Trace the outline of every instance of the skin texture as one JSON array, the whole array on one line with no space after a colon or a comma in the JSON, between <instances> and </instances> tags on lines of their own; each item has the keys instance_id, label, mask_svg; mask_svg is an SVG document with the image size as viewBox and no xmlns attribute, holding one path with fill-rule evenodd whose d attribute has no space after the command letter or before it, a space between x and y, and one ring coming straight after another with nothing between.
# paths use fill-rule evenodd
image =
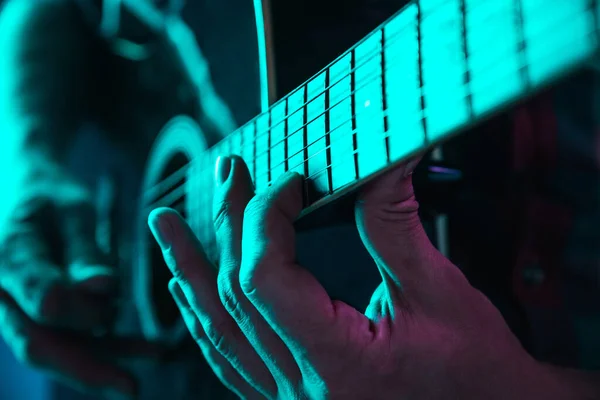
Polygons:
<instances>
[{"instance_id":1,"label":"skin texture","mask_svg":"<svg viewBox=\"0 0 600 400\"><path fill-rule=\"evenodd\" d=\"M242 159L225 157L218 162L214 220L220 254L217 268L207 258L191 230L177 213L169 209L157 209L150 215L149 224L174 276L170 287L190 331L218 377L242 398L294 399L508 399L588 399L597 395L597 388L577 373L571 376L538 363L527 355L488 299L470 285L457 267L439 253L427 238L418 216L410 175L414 162L388 173L365 188L356 205L356 222L364 244L378 265L382 280L365 312L361 312L340 301L332 301L316 279L295 261L295 234L293 222L301 210L301 177L293 173L286 174L267 192L255 196L247 170Z\"/></svg>"}]
</instances>

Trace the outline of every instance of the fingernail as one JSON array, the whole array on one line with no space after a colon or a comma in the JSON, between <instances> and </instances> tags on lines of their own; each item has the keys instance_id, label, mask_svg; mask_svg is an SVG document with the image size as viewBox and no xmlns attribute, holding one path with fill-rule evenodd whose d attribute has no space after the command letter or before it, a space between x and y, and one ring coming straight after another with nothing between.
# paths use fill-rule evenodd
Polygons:
<instances>
[{"instance_id":1,"label":"fingernail","mask_svg":"<svg viewBox=\"0 0 600 400\"><path fill-rule=\"evenodd\" d=\"M175 278L173 278L169 281L168 288L169 290L179 307L187 306L187 302L179 284Z\"/></svg>"},{"instance_id":2,"label":"fingernail","mask_svg":"<svg viewBox=\"0 0 600 400\"><path fill-rule=\"evenodd\" d=\"M289 182L295 179L301 178L303 176L297 172L293 171L288 171L281 176L276 180L276 184L279 185L285 185Z\"/></svg>"},{"instance_id":3,"label":"fingernail","mask_svg":"<svg viewBox=\"0 0 600 400\"><path fill-rule=\"evenodd\" d=\"M172 242L173 228L169 219L174 217L174 215L170 215L161 211L161 209L156 209L151 212L148 218L148 224L151 231L155 239L159 245L163 250L169 248Z\"/></svg>"},{"instance_id":4,"label":"fingernail","mask_svg":"<svg viewBox=\"0 0 600 400\"><path fill-rule=\"evenodd\" d=\"M219 186L223 184L228 178L232 169L232 158L225 156L221 156L217 159L216 166L215 175L216 185Z\"/></svg>"}]
</instances>

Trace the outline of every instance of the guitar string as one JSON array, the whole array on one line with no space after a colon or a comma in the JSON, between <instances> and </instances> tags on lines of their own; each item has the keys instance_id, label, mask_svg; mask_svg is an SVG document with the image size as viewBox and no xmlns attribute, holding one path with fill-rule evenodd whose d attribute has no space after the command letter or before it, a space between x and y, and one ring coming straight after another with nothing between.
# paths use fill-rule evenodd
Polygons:
<instances>
[{"instance_id":1,"label":"guitar string","mask_svg":"<svg viewBox=\"0 0 600 400\"><path fill-rule=\"evenodd\" d=\"M338 142L343 139L341 138L331 143L323 148L318 152L310 156L303 162L292 167L289 167L288 170L292 170L295 168L302 166L312 158L316 157L321 152L331 148L331 145ZM345 160L337 164L327 165L320 170L306 177L306 179L312 179L316 176L322 173L328 169L349 162L349 160ZM206 181L206 173L209 171L212 179L212 172L215 168L201 170L196 177L189 180L192 181L198 181L202 182ZM169 193L172 194L177 191L176 200L184 196L185 194L185 185L181 185ZM380 132L384 139L392 136L393 132L386 131L384 132ZM515 71L508 71L510 72L490 84L497 83L511 73L517 72ZM171 196L167 195L152 204L162 204L164 199ZM348 133L347 137L345 135L344 139L357 133L356 128ZM346 153L346 156L357 154L358 150L353 149L351 153ZM389 117L389 110L384 110L384 117ZM349 119L334 129L338 129L339 127L352 120L353 119ZM254 178L255 182L261 177L266 174L262 174ZM423 120L423 117L414 121L418 123ZM563 47L569 47L573 43L568 43ZM265 186L268 186L273 181L268 181ZM546 57L551 57L553 54L547 54ZM199 177L204 175L204 178Z\"/></svg>"},{"instance_id":2,"label":"guitar string","mask_svg":"<svg viewBox=\"0 0 600 400\"><path fill-rule=\"evenodd\" d=\"M260 158L266 156L278 146L283 145L293 136L302 132L315 122L330 112L336 107L347 101L352 100L352 96L375 82L379 79L383 78L385 73L397 66L397 64L391 64L377 72L369 75L362 80L363 85L340 96L340 100L319 112L309 121L301 125L292 132L284 134L284 138L270 145L266 150L253 156L254 162ZM333 129L326 132L298 150L293 154L286 157L276 165L270 167L269 169L273 169L279 167L306 150L320 140L325 138L337 129L361 115L370 113L377 114L384 116L385 110L377 108L376 111L366 111L362 113L353 114ZM419 94L414 99L415 105L414 116L421 116L420 121L429 117L429 114L434 107L427 107L423 109L418 109L418 101L423 95ZM218 145L213 146L210 150L214 151L219 150L218 147L225 147L223 144L232 139L225 139ZM454 100L458 101L463 100L471 94L476 93L468 93L463 96L458 96ZM420 92L422 86L417 85L413 88L415 92ZM461 82L456 88L464 88L467 86ZM213 161L205 161L200 164L209 163L212 167ZM496 82L490 82L489 85L484 85L483 89L490 85L492 85ZM253 141L256 148L257 138ZM208 160L212 157L205 157L204 160ZM506 54L500 54L501 59ZM508 75L513 72L517 71L509 71ZM381 88L377 88L379 93ZM244 147L242 140L242 147ZM201 171L207 170L205 168Z\"/></svg>"},{"instance_id":3,"label":"guitar string","mask_svg":"<svg viewBox=\"0 0 600 400\"><path fill-rule=\"evenodd\" d=\"M172 194L174 198L173 202L177 201L184 197L186 192L186 185L180 185L166 196L160 199L156 202L147 206L148 212L153 208L160 207L168 203L163 200L171 197ZM343 155L349 158L334 164L326 164L323 168L306 177L306 179L313 179L320 174L328 170L347 163L350 162L350 157L354 158L354 155L358 153L360 149L352 149L352 151ZM206 181L205 177L199 180L200 175L209 171L210 170L202 170L196 177L189 180L192 182L202 182ZM389 131L378 132L382 139L390 138L394 133ZM504 78L511 73L518 72L516 71L510 71L510 73L497 78L492 84L500 82ZM291 167L287 170L293 170L293 169L304 165L304 162ZM326 151L334 143L330 143L330 145L323 148L318 152ZM351 182L347 183L347 185L354 183L359 177L354 176ZM564 49L570 47L573 43L570 42L564 45ZM391 110L384 110L385 117L389 117L388 112ZM357 132L357 128L348 133L353 135ZM206 197L211 198L210 194L207 190ZM314 153L309 159L318 155L318 153ZM550 57L554 54L546 54L546 57ZM422 118L415 121L417 123L421 122ZM267 186L273 182L271 181L264 186ZM342 187L333 189L333 190L337 190ZM392 163L397 161L395 159ZM257 179L256 176L255 179L255 183ZM350 118L346 123L351 120ZM389 163L385 164L389 166ZM340 128L337 127L333 129ZM212 172L211 177L212 179Z\"/></svg>"},{"instance_id":4,"label":"guitar string","mask_svg":"<svg viewBox=\"0 0 600 400\"><path fill-rule=\"evenodd\" d=\"M363 89L371 84L378 79L383 78L385 73L397 66L399 64L389 64L382 68L378 68L377 72L368 75L361 80L364 84L360 87L341 96L341 100L325 109L315 116L309 121L303 124L292 132L291 133L287 133L283 139L278 141L274 144L271 144L267 149L262 152L255 155L254 158L255 160L266 155L276 147L284 143L288 139L292 136L306 129L309 125L325 115L326 113L330 111L335 107L348 100L359 91ZM428 93L422 94L427 89L426 85L417 86L413 88L418 93L415 100L415 102L419 100ZM431 107L426 107L425 109L417 111L417 114L423 114L424 118L428 118L428 111L431 111ZM552 29L555 25L550 25L544 30L538 33L539 37L540 36L547 33L547 31ZM303 148L293 155L284 160L281 164L289 160L289 158L296 156L298 152L299 153L303 151L311 145L309 144ZM217 148L221 143L225 143L232 140L230 135L230 137L225 139L220 143L214 146L209 150L213 149L217 150ZM483 65L478 67L482 69L491 65L494 65L497 60L493 60ZM465 82L461 82L455 89L462 89L467 87L467 84ZM555 24L559 24L565 19L571 18L573 16L568 16L560 20L555 22ZM326 132L324 135L315 140L316 141L320 140L326 137L329 132ZM266 133L263 137L269 135L270 130L272 129L268 129L262 133ZM507 55L505 54L499 54L497 58L501 59ZM254 142L258 141L258 139L262 137L258 136L254 139ZM464 99L464 97L457 97L456 100L460 100ZM320 96L325 92L320 92L316 97ZM342 79L346 79L350 74L348 74ZM300 109L294 111L291 115L299 111ZM536 38L533 37L528 39L532 40ZM483 87L487 88L488 84ZM334 85L330 85L329 88L330 88ZM505 49L509 51L511 49ZM357 67L356 69L361 67ZM305 105L309 103L307 102ZM276 165L276 167L280 165ZM490 83L493 84L494 82ZM355 116L351 117L354 118Z\"/></svg>"},{"instance_id":5,"label":"guitar string","mask_svg":"<svg viewBox=\"0 0 600 400\"><path fill-rule=\"evenodd\" d=\"M359 69L371 62L378 59L380 60L386 49L394 45L401 39L401 34L405 33L408 28L415 28L415 36L417 34L418 21L410 21L409 24L404 26L388 38L384 36L385 29L393 20L393 16L382 28L378 28L368 35L365 39L378 33L382 36L385 44L381 47L381 38L377 49L368 52L360 57L363 62L351 69L339 79L333 83L331 83L322 90L317 92L308 100L292 111L288 110L287 115L265 130L259 132L255 132L253 140L256 141L268 136L272 130L296 113L303 110L312 102L328 91L336 85L348 78ZM209 149L209 151L225 144L225 142L230 141L237 134L253 125L254 131L257 120L261 117L267 116L275 108L281 105L297 92L308 89L308 85L318 77L322 75L334 65L345 57L347 57L360 46L360 42L337 60L332 63L292 92L276 103L267 111L258 115L246 124L239 128L230 135ZM467 62L477 56L485 53L486 47L481 45L475 52L469 52L469 56L465 57L462 47L462 39L460 36L455 44L451 42L452 45L457 44L458 51L453 51L449 53L451 58L458 53L463 54L463 59L458 61L469 63ZM484 18L475 25L470 24L469 31L476 31L482 27L488 21L484 14ZM421 86L417 86L417 89L426 92L429 84L425 84ZM444 46L437 45L435 50L443 49L448 50L446 42ZM490 62L478 67L482 69L494 64L494 62ZM569 15L561 17L564 18L558 22L571 18L574 15ZM500 10L491 10L488 13L489 15ZM462 34L460 24L456 31ZM415 45L418 53L418 43L415 37ZM428 14L422 21L427 20L432 14ZM415 66L418 74L418 62L415 62ZM394 64L385 66L387 67L397 66L399 64ZM267 153L271 148L269 148L260 155ZM461 86L466 86L465 82L461 82ZM576 15L583 15L578 10ZM461 13L458 17L465 18ZM363 81L371 76L362 78ZM421 93L418 98L423 97ZM589 10L585 9L584 14ZM511 26L511 28L516 28L516 26ZM473 7L474 10L479 7ZM533 36L530 40L535 39ZM399 58L397 55L394 59ZM511 8L511 11L516 11ZM453 23L457 21L452 20ZM503 7L497 7L500 9ZM468 12L472 13L472 10Z\"/></svg>"},{"instance_id":6,"label":"guitar string","mask_svg":"<svg viewBox=\"0 0 600 400\"><path fill-rule=\"evenodd\" d=\"M301 103L299 107L290 112L289 110L286 116L268 129L256 133L254 140L262 139L262 137L267 136L272 129L282 123L292 115L308 106L308 104L315 100L336 85L349 77L359 69L376 59L380 59L386 49L395 45L398 41L402 39L400 36L410 28L414 28L415 39L414 44L418 51L417 31L418 25L418 20L411 21L389 37L385 37L385 27L390 25L393 20L393 16L383 27L376 29L363 40L378 34L383 37L385 44L381 45L381 38L376 49L360 56L362 63L356 65L339 79L333 83L331 83L322 90L318 92L305 102ZM342 56L314 76L308 81L276 103L267 111L259 115L237 130L242 131L250 125L255 125L257 120L262 116L266 116L275 108L281 105L297 92L308 89L308 85L322 75L329 69L344 58L349 56L362 44L360 43L349 50ZM471 27L470 30L477 30L486 22L486 18ZM457 43L460 54L465 52L461 50L462 44L462 38L459 37ZM469 54L473 56L483 54L483 50L479 49L479 51ZM438 15L436 13L426 15L422 21L426 20L433 15ZM418 74L418 60L415 60L415 68ZM460 33L460 22L456 32ZM423 89L426 85L421 86L417 89ZM445 47L437 45L437 49ZM463 18L462 14L458 17ZM227 141L226 137L223 141Z\"/></svg>"},{"instance_id":7,"label":"guitar string","mask_svg":"<svg viewBox=\"0 0 600 400\"><path fill-rule=\"evenodd\" d=\"M319 114L309 122L302 125L302 127L288 135L284 137L284 139L270 146L268 150L253 157L254 161L260 157L267 154L271 150L275 147L282 144L293 135L301 131L306 128L309 124L320 118L333 108L337 106L345 101L349 100L357 91L367 86L383 76L384 72L398 64L394 64L390 65L382 71L375 74L371 74L368 78L372 78L359 88L352 91L344 97L339 102L328 108ZM329 135L335 130L362 114L358 113L343 122L335 128L327 132L322 136L318 138L292 155L287 157L283 161L278 164L267 169L267 170L263 175L269 173L269 169L271 170L278 167L283 164L287 161L301 153L308 148ZM420 119L417 119L417 122L421 121L427 117L427 111L431 111L432 106L419 111L414 115L422 115ZM211 166L198 171L198 174L202 174L210 170L215 170L212 162ZM383 117L388 116L386 113L387 110L380 111L375 111L371 113L379 114ZM294 167L289 167L288 170L292 170L292 169L302 165L309 160L312 156L303 161L302 163ZM220 145L228 139L224 139L223 141L207 150L214 150ZM494 81L489 84L479 88L480 90L492 85L498 82ZM460 96L454 99L457 101L459 101L469 95L468 93L464 96ZM164 182L169 178L167 178L158 183L164 186ZM169 177L173 175L182 172L179 170L171 174ZM511 75L509 74L519 71L518 70L514 71L510 71L505 75ZM463 82L457 87L461 88L465 86ZM549 30L555 26L552 25L546 28ZM415 91L419 91L420 87L416 86ZM540 34L547 33L545 29L544 31L538 33ZM500 54L501 59L506 54ZM189 167L187 166L180 169L187 169ZM352 134L356 133L356 130L351 132ZM532 62L528 60L528 64L531 64ZM145 192L148 193L152 188L149 190ZM563 22L561 20L557 22ZM330 148L331 145L326 148ZM212 158L208 157L204 159ZM530 38L531 40L535 38ZM167 191L168 189L164 190Z\"/></svg>"},{"instance_id":8,"label":"guitar string","mask_svg":"<svg viewBox=\"0 0 600 400\"><path fill-rule=\"evenodd\" d=\"M303 167L313 159L329 149L335 144L345 140L352 140L352 136L358 133L358 128L352 129L345 133L346 136L342 136L326 145L313 154L296 165L287 167L289 172L299 167ZM186 191L185 184L179 186L157 201L148 207L159 207L170 202L173 196L177 201L184 196ZM344 160L335 164L327 164L321 169L307 176L306 179L312 179L322 173L337 166L350 162L350 158L357 154L359 149L352 148L350 152L344 153ZM199 170L195 177L189 179L189 182L198 182L202 183L213 180L214 172L214 167ZM377 132L377 138L370 137L370 139L381 139L384 146L386 138L391 138L394 132L389 130ZM346 120L328 132L331 133L352 121L356 116L368 114L370 112L364 112L354 115L353 117ZM262 180L265 175L269 176L267 170L253 178L255 183ZM315 144L325 137L321 137L299 151L295 154L300 154L307 148ZM389 117L394 110L387 109L381 113L382 118ZM415 125L422 124L423 117L414 119ZM263 186L268 186L276 180L276 177L270 181L267 178L267 183ZM425 142L425 135L421 128L420 130L423 135L423 142ZM282 163L270 168L272 170L284 163ZM460 98L465 99L466 95ZM293 158L293 155L288 158Z\"/></svg>"},{"instance_id":9,"label":"guitar string","mask_svg":"<svg viewBox=\"0 0 600 400\"><path fill-rule=\"evenodd\" d=\"M234 137L243 135L242 129L246 129L250 125L255 125L258 118L262 116L267 115L270 111L267 112L262 114L254 118L252 121L233 132L232 134L225 138L214 146L204 152L204 155L208 157L208 158L212 158L210 153L219 150L219 147L223 147L226 143L226 142L231 141ZM305 103L299 108L291 113L288 112L288 115L283 120L278 122L275 126L282 122L289 117L303 108L309 103L314 100L334 86L343 80L348 78L356 69L360 68L372 60L372 58L366 61L362 64L355 68L350 70L350 72L345 75L340 79L333 84L331 84L322 91L318 93L314 98L309 101ZM396 32L391 38L398 38L406 29L412 26L404 26ZM378 51L370 52L373 53L379 53L378 56L382 53L385 48L392 45L396 43L395 41L391 43L387 43L386 39L386 46L384 46ZM266 129L268 130L261 132L261 135L255 137L255 141L263 136L267 136L274 126L272 126L271 129ZM275 146L270 146L265 152L253 158L257 158L262 155L265 154ZM310 81L301 86L302 89L306 89ZM486 20L484 16L482 23L481 21L477 26L478 28ZM384 23L384 27L394 20L392 19L386 23ZM346 54L340 58L340 59L348 55L352 50L349 50ZM472 59L475 53L470 53L469 59ZM283 98L286 100L295 92L291 92L293 93ZM580 10L578 10L576 14L577 16L581 16ZM415 24L418 22L414 22L410 21L409 25ZM271 109L271 110L279 104L278 101ZM586 8L584 11L584 14L590 10ZM573 16L569 15L563 19L567 19ZM335 64L338 61L334 61L330 66ZM475 28L470 28L471 31L475 30ZM149 190L146 192L155 191L157 190ZM476 52L476 54L480 54L480 52ZM530 41L534 38L529 38ZM314 76L311 81L315 79ZM401 14L397 16L399 18ZM423 89L421 86L419 89ZM296 89L297 92L300 89ZM282 142L280 142L275 145L277 145ZM156 185L158 185L162 182L160 182ZM289 133L287 136L290 137ZM282 98L281 102L284 100ZM298 132L294 132L293 134Z\"/></svg>"},{"instance_id":10,"label":"guitar string","mask_svg":"<svg viewBox=\"0 0 600 400\"><path fill-rule=\"evenodd\" d=\"M309 81L301 86L301 89L297 89L272 107L271 110L256 117L250 122L241 127L217 144L204 152L204 154L207 158L212 159L210 152L220 151L220 147L224 147L227 143L232 141L236 137L243 140L244 130L252 126L254 139L255 142L270 134L273 129L296 113L302 110L311 102L315 100L345 79L348 79L357 70L375 59L380 57L383 53L385 49L394 45L401 39L400 36L408 29L413 27L417 30L417 21L410 21L409 23L401 28L392 36L389 37L395 40L386 40L385 45L380 47L380 49L373 51L362 57L367 60L351 69L339 79L325 88L308 101L304 103L298 108L291 112L287 112L288 115L274 125L271 126L271 128L256 134L256 124L258 119L262 116L269 115L267 114L284 101L288 101L293 94L299 90L307 90L309 83L315 79L315 76ZM270 147L262 153L252 157L256 159L267 153L273 148L287 139L285 137L283 140ZM291 133L289 133L285 136L289 137L303 129L308 123ZM470 30L474 30L480 27L486 19L485 18L475 27ZM471 52L469 59L473 59L474 54L481 54L481 50L475 53ZM425 85L421 86L417 85L417 91L423 90ZM346 57L353 51L351 50L339 59ZM387 69L398 64L392 64L387 66ZM419 93L417 98L423 97L423 94ZM418 69L418 64L415 62L415 69ZM367 76L361 80L365 80L370 77ZM348 97L352 96L355 93L350 93ZM153 192L157 190L149 190L147 192ZM334 61L331 65L333 65L338 61ZM381 32L380 30L380 35L385 35ZM385 24L389 26L389 22ZM463 82L460 86L464 86ZM318 119L320 115L315 118ZM417 46L419 45L415 42Z\"/></svg>"},{"instance_id":11,"label":"guitar string","mask_svg":"<svg viewBox=\"0 0 600 400\"><path fill-rule=\"evenodd\" d=\"M350 69L342 78L331 84L321 91L317 92L311 99L301 104L299 108L293 110L275 124L266 129L256 133L253 138L254 142L264 139L268 140L268 138L272 133L272 131L295 114L299 112L303 112L311 103L318 99L344 80L351 78L352 74L370 62L376 61L380 64L375 68L381 70L381 57L385 49L393 44L386 45L380 49L372 53L367 61L360 65ZM348 99L358 91L371 84L375 80L383 76L383 73L402 64L398 63L388 64L387 61L384 69L376 73L370 73L360 79L359 83L366 83L353 91L349 91L341 101L326 109L311 120L301 125L292 132L285 135L289 137L301 131L308 125L323 115L329 110L344 101ZM269 110L234 132L229 136L208 150L216 149L220 146L224 146L228 141L232 141L234 136L244 135L244 129L249 129L249 126L256 125L256 120L269 114ZM430 84L421 85L415 80L415 92L419 92L414 101L418 101L424 96L421 92L426 90ZM274 144L273 144L261 153L257 154L256 159L268 153L274 147L284 142L285 138ZM415 75L419 76L418 66L418 62L415 62L414 71ZM465 83L461 82L460 87L466 87ZM346 84L350 87L350 81ZM492 65L493 61L488 64ZM256 126L251 129L256 129ZM482 54L478 52L475 54ZM393 57L395 59L400 57Z\"/></svg>"},{"instance_id":12,"label":"guitar string","mask_svg":"<svg viewBox=\"0 0 600 400\"><path fill-rule=\"evenodd\" d=\"M331 83L322 90L313 95L311 99L303 103L296 109L291 112L288 111L286 116L268 129L264 131L253 134L255 142L260 139L268 135L271 130L287 120L296 113L303 110L309 104L338 84L349 77L359 69L375 59L380 58L384 50L396 44L401 39L400 35L404 33L407 29L414 27L416 32L417 26L417 21L411 22L408 25L401 28L392 36L385 38L385 45L374 51L368 53L362 56L366 61L350 69L335 82ZM244 135L243 131L256 123L259 118L266 115L285 101L288 101L293 94L301 90L307 90L308 84L316 78L314 76L311 80L305 83L271 107L269 111L261 114L254 118L249 122L236 130L230 135L219 142L206 151L206 153L217 150L218 147L223 146L225 142L232 140L233 136ZM346 54L336 61L331 64L332 65L344 58L349 56L354 49L350 49ZM288 137L303 129L301 126L297 131L287 135ZM416 75L418 73L418 62L415 62ZM417 91L424 88L416 84ZM387 66L390 67L395 66L399 64L388 65ZM415 40L415 44L418 49L418 44ZM482 53L479 52L470 54L481 54ZM267 153L268 149L260 155ZM476 26L478 27L483 24L483 22ZM256 130L255 125L251 129ZM366 80L369 76L362 79ZM351 93L347 96L350 96L354 93ZM422 97L422 93L418 96ZM180 171L175 171L174 174Z\"/></svg>"}]
</instances>

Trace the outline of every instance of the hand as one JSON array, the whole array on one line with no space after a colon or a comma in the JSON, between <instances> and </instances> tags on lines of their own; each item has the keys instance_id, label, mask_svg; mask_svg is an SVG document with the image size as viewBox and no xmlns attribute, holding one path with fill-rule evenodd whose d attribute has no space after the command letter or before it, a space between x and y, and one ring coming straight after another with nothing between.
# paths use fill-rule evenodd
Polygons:
<instances>
[{"instance_id":1,"label":"hand","mask_svg":"<svg viewBox=\"0 0 600 400\"><path fill-rule=\"evenodd\" d=\"M79 185L68 178L58 169L48 166L43 174L33 174L34 179L4 200L12 204L8 220L3 223L0 246L0 333L19 361L48 372L77 388L94 393L118 392L132 398L136 394L135 382L130 374L117 365L116 358L123 357L155 355L159 347L133 338L117 338L107 334L116 315L118 287L116 270L98 248L95 241L95 212L88 193Z\"/></svg>"},{"instance_id":2,"label":"hand","mask_svg":"<svg viewBox=\"0 0 600 400\"><path fill-rule=\"evenodd\" d=\"M527 355L490 302L469 284L458 268L440 254L429 241L420 222L408 167L404 165L380 178L365 189L356 206L356 220L362 240L379 267L382 280L364 314L342 302L332 300L313 276L295 262L295 234L293 223L301 210L301 176L288 173L266 193L253 197L249 175L242 161L235 158L220 158L219 174L221 181L215 196L215 226L220 256L218 270L209 262L191 230L173 210L157 209L150 217L150 225L174 276L170 287L192 334L216 373L226 385L242 397L333 399L495 399L568 398L568 392L561 392L553 376Z\"/></svg>"}]
</instances>

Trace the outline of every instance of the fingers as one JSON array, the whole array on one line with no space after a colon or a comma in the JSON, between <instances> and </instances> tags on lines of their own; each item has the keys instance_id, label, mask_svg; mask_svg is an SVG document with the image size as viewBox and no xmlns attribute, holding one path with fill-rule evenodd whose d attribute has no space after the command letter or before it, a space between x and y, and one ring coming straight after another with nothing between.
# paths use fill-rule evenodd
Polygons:
<instances>
[{"instance_id":1,"label":"fingers","mask_svg":"<svg viewBox=\"0 0 600 400\"><path fill-rule=\"evenodd\" d=\"M261 398L260 394L250 385L246 382L225 358L219 353L211 342L206 336L198 319L187 302L183 293L174 277L169 283L169 289L182 315L182 317L192 337L200 348L205 358L215 374L223 384L226 387L237 395L238 397L246 399Z\"/></svg>"},{"instance_id":2,"label":"fingers","mask_svg":"<svg viewBox=\"0 0 600 400\"><path fill-rule=\"evenodd\" d=\"M93 206L87 202L79 204L71 204L58 210L59 216L59 224L64 242L65 260L68 274L73 283L80 287L93 293L109 296L109 301L114 300L118 290L116 266L110 263L107 256L99 249L96 239L96 212Z\"/></svg>"},{"instance_id":3,"label":"fingers","mask_svg":"<svg viewBox=\"0 0 600 400\"><path fill-rule=\"evenodd\" d=\"M252 348L232 318L223 307L220 301L216 281L216 271L207 258L200 244L189 227L181 217L173 210L161 208L153 211L149 217L149 225L156 239L162 250L166 263L180 286L191 308L199 320L206 335L215 347L247 381L252 383L261 393L272 395L276 393L276 387L272 377L260 358Z\"/></svg>"},{"instance_id":4,"label":"fingers","mask_svg":"<svg viewBox=\"0 0 600 400\"><path fill-rule=\"evenodd\" d=\"M293 223L301 211L302 205L301 185L302 177L295 173L286 173L266 194L255 196L247 207L244 216L242 248L243 255L240 276L240 281L243 292L293 352L302 350L298 347L298 343L317 343L316 335L336 334L333 324L336 310L327 293L312 275L295 263L295 233Z\"/></svg>"},{"instance_id":5,"label":"fingers","mask_svg":"<svg viewBox=\"0 0 600 400\"><path fill-rule=\"evenodd\" d=\"M356 220L360 235L366 247L378 265L388 289L395 288L408 296L413 296L421 292L431 293L430 289L425 289L426 283L436 278L449 263L435 248L429 240L421 223L418 213L418 204L415 198L410 174L419 160L418 158L389 172L370 184L363 192L356 204Z\"/></svg>"},{"instance_id":6,"label":"fingers","mask_svg":"<svg viewBox=\"0 0 600 400\"><path fill-rule=\"evenodd\" d=\"M244 210L254 194L253 187L250 175L242 159L237 157L220 157L217 166L217 188L214 199L214 216L216 237L220 253L218 284L220 299L225 308L234 319L244 334L263 360L273 376L277 376L281 374L293 382L301 379L300 372L291 354L285 345L247 298L242 291L239 278L242 256L241 248ZM279 388L280 391L286 392L292 388Z\"/></svg>"},{"instance_id":7,"label":"fingers","mask_svg":"<svg viewBox=\"0 0 600 400\"><path fill-rule=\"evenodd\" d=\"M100 297L105 292L90 289L83 284L91 279L98 278L103 287L114 287L115 276L104 267L95 268L96 272L72 267L76 263L83 264L98 261L98 253L94 238L95 224L92 206L83 206L84 200L57 202L47 198L34 197L20 206L15 213L9 234L5 236L2 245L2 259L0 267L0 287L7 291L25 313L36 322L63 328L105 330L115 317L116 311L113 303L116 298L113 293ZM61 266L65 263L69 264L68 270Z\"/></svg>"},{"instance_id":8,"label":"fingers","mask_svg":"<svg viewBox=\"0 0 600 400\"><path fill-rule=\"evenodd\" d=\"M52 326L82 330L99 329L104 328L110 322L114 315L114 310L106 306L106 301L84 291L73 287L59 267L49 261L50 255L46 242L34 226L22 224L19 232L14 234L4 244L0 277L0 288L6 291L29 317L38 323Z\"/></svg>"},{"instance_id":9,"label":"fingers","mask_svg":"<svg viewBox=\"0 0 600 400\"><path fill-rule=\"evenodd\" d=\"M60 332L56 332L48 328L37 325L27 318L13 301L4 293L0 293L0 333L19 361L23 363L49 372L61 380L74 387L92 394L106 395L112 392L116 392L127 398L134 398L137 392L135 380L128 372L105 360L93 351L94 347L89 347Z\"/></svg>"}]
</instances>

